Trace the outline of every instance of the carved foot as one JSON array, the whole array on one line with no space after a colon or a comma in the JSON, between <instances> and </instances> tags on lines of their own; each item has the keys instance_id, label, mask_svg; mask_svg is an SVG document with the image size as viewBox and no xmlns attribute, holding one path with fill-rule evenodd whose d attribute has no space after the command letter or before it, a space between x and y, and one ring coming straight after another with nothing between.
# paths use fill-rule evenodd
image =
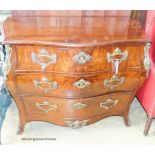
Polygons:
<instances>
[{"instance_id":1,"label":"carved foot","mask_svg":"<svg viewBox=\"0 0 155 155\"><path fill-rule=\"evenodd\" d=\"M127 127L131 126L131 122L128 117L128 113L124 115L123 118L126 128Z\"/></svg>"},{"instance_id":2,"label":"carved foot","mask_svg":"<svg viewBox=\"0 0 155 155\"><path fill-rule=\"evenodd\" d=\"M132 125L130 120L128 118L128 121L125 121L125 123L126 127L130 127Z\"/></svg>"},{"instance_id":3,"label":"carved foot","mask_svg":"<svg viewBox=\"0 0 155 155\"><path fill-rule=\"evenodd\" d=\"M152 122L154 120L152 118L148 117L146 122L144 131L144 135L147 136Z\"/></svg>"},{"instance_id":4,"label":"carved foot","mask_svg":"<svg viewBox=\"0 0 155 155\"><path fill-rule=\"evenodd\" d=\"M18 136L19 135L23 134L26 121L25 123L25 120L21 119L20 119L19 124L19 128L17 132Z\"/></svg>"},{"instance_id":5,"label":"carved foot","mask_svg":"<svg viewBox=\"0 0 155 155\"><path fill-rule=\"evenodd\" d=\"M18 136L19 135L23 134L24 130L24 125L23 127L19 127L18 131L17 132Z\"/></svg>"}]
</instances>

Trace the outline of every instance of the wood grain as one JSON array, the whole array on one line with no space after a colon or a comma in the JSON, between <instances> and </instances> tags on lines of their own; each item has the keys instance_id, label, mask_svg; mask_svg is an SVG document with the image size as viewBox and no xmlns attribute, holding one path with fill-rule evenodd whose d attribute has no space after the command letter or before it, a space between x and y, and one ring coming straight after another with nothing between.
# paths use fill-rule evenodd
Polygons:
<instances>
[{"instance_id":1,"label":"wood grain","mask_svg":"<svg viewBox=\"0 0 155 155\"><path fill-rule=\"evenodd\" d=\"M86 118L91 116L98 115L104 113L110 113L116 111L120 111L126 107L129 103L130 95L130 93L118 94L120 93L115 93L113 94L107 95L84 99L60 99L58 98L33 96L25 97L22 98L24 106L25 106L26 115L39 115L55 117L60 118ZM45 111L36 107L36 103L38 102L41 103L45 101L48 101L50 105L51 104L55 104L57 105L57 109L56 110L52 110L46 113ZM112 99L113 101L118 100L117 104L108 109L102 108L100 108L100 104L101 102L105 102L109 99ZM84 108L80 109L75 109L73 105L73 104L77 104L75 103L81 103L86 105ZM51 108L48 106L42 106L46 109Z\"/></svg>"},{"instance_id":2,"label":"wood grain","mask_svg":"<svg viewBox=\"0 0 155 155\"><path fill-rule=\"evenodd\" d=\"M145 79L145 76L141 76L139 71L130 71L126 72L117 74L119 79L123 77L125 78L124 82L120 85L117 86L112 89L109 88L111 87L106 87L104 83L105 80L110 80L114 74L110 73L106 73L101 75L96 76L90 75L92 76L72 76L74 77L68 76L63 76L51 74L45 74L43 75L38 73L38 74L31 73L27 74L16 74L15 77L15 81L18 93L23 96L32 95L36 95L35 94L39 95L56 97L63 98L83 98L96 96L105 94L110 93L117 92L134 91L137 87L138 84ZM50 82L57 82L57 88L46 93L43 91L46 89L42 89L37 87L33 84L33 80L41 81L42 77L46 77ZM74 83L80 80L83 79L91 83L89 85L84 87L85 88L79 88L74 85ZM45 88L49 88L51 86L47 85L41 87ZM120 82L115 82L111 85L117 84Z\"/></svg>"},{"instance_id":3,"label":"wood grain","mask_svg":"<svg viewBox=\"0 0 155 155\"><path fill-rule=\"evenodd\" d=\"M22 133L27 122L39 120L46 121L63 126L67 126L66 121L86 120L89 119L88 125L110 116L122 116L127 127L129 124L129 119L128 117L130 105L137 91L142 85L146 77L146 71L144 67L144 47L148 40L143 28L138 21L129 19L132 11L97 11L93 10L87 11L66 11L62 13L61 11L22 11L24 12L14 11L13 16L7 19L4 24L5 39L4 43L12 46L11 68L7 78L7 86L17 105L20 117L19 126L19 133ZM40 65L32 60L32 52L38 55L42 49L47 50L49 55L53 54L57 54L56 64L49 64L43 71ZM112 54L117 47L123 51L128 51L128 58L120 63L118 73L115 74L112 63L107 61L107 53ZM46 93L41 89L33 85L33 80L37 80L40 81L44 76L50 81L56 81L58 85L57 88ZM109 89L104 83L105 80L110 80L114 75L120 77L118 78L124 77L124 82L112 89ZM84 64L79 64L73 57L81 52L84 52L92 58ZM100 102L105 102L109 99L118 100L118 103L107 110L106 108L100 108ZM56 104L55 110L45 111L40 107L36 106L36 103L44 103ZM75 86L74 83L82 79L91 83L87 86L80 89ZM85 104L85 107L81 109L76 109L73 105L77 103ZM49 87L49 84L43 83L42 87ZM118 83L115 81L111 81L113 85ZM45 105L44 108L49 108L49 105ZM45 57L40 59L45 62ZM115 58L121 58L118 54Z\"/></svg>"},{"instance_id":4,"label":"wood grain","mask_svg":"<svg viewBox=\"0 0 155 155\"><path fill-rule=\"evenodd\" d=\"M118 42L122 43L126 42L127 43L131 42L132 43L137 42L137 43L141 42L145 43L148 38L145 33L143 28L140 23L135 20L129 20L129 17L119 17L121 16L116 17L112 16L108 17L96 16L85 17L81 16L82 17L57 16L59 17L30 17L22 18L18 17L8 18L4 24L4 33L6 37L4 42L7 44L33 44L52 45L72 47L83 47L87 46L108 45L114 43L118 43Z\"/></svg>"},{"instance_id":5,"label":"wood grain","mask_svg":"<svg viewBox=\"0 0 155 155\"><path fill-rule=\"evenodd\" d=\"M15 52L14 50L16 57L16 64L15 69L19 71L19 70L36 71L41 71L41 65L38 64L33 62L31 54L34 53L38 56L40 52L43 48L44 49L48 51L48 55L55 54L57 55L56 62L57 63L49 65L44 69L47 71L52 72L73 73L75 74L80 73L84 74L84 73L100 71L111 71L112 69L112 63L108 63L107 58L107 53L113 53L116 48L119 48L123 51L121 52L128 51L128 56L127 60L120 63L119 70L125 70L125 68L141 68L141 61L137 55L141 56L142 54L143 56L144 49L144 45L139 46L135 45L119 45L115 44L117 45L102 47L95 47L91 48L87 47L83 48L66 48L47 46L39 46L35 45L31 46L15 46L16 50ZM72 58L82 52L86 52L85 53L92 57L91 60L83 64L80 64Z\"/></svg>"}]
</instances>

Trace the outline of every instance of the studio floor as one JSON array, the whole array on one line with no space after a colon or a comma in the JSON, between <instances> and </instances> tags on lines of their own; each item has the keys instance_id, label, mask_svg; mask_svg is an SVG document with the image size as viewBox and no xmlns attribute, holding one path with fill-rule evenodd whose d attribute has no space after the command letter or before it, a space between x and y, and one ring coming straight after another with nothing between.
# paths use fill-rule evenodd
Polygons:
<instances>
[{"instance_id":1,"label":"studio floor","mask_svg":"<svg viewBox=\"0 0 155 155\"><path fill-rule=\"evenodd\" d=\"M136 98L135 98L131 104L130 113L129 117L132 124L132 126L128 127L125 126L122 118L118 116L115 116L104 119L94 124L79 129L75 129L67 128L48 123L39 121L33 122L28 123L25 127L25 132L21 135L17 135L18 125L18 112L15 103L12 103L7 112L6 118L3 125L2 130L2 142L4 145L21 144L39 144L62 145L66 145L70 144L77 145L87 144L89 145L94 144L98 145L113 144L119 144L123 145L130 144L136 144L155 145L155 121L153 122L150 130L148 136L144 136L143 133L145 123L147 117L145 112ZM37 139L42 137L42 140ZM25 138L28 140L21 140ZM49 138L48 140L45 138Z\"/></svg>"}]
</instances>

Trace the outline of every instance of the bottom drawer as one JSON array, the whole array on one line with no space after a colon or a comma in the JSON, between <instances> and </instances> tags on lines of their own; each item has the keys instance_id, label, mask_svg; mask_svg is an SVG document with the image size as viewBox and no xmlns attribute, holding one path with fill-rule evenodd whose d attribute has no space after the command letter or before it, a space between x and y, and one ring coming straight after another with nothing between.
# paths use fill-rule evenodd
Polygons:
<instances>
[{"instance_id":1,"label":"bottom drawer","mask_svg":"<svg viewBox=\"0 0 155 155\"><path fill-rule=\"evenodd\" d=\"M24 97L22 98L25 109L27 115L41 115L53 117L62 118L84 118L105 113L111 113L113 112L122 110L126 108L130 103L130 97L133 95L130 93L112 93L114 94L109 94L107 95L90 98L80 99L65 99L48 97L34 96L30 96Z\"/></svg>"}]
</instances>

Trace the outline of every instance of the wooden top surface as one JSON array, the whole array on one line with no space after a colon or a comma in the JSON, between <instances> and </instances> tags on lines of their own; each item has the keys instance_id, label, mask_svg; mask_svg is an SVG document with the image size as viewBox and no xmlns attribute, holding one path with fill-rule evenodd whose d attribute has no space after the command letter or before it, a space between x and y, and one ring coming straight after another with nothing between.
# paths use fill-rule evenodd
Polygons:
<instances>
[{"instance_id":1,"label":"wooden top surface","mask_svg":"<svg viewBox=\"0 0 155 155\"><path fill-rule=\"evenodd\" d=\"M146 42L148 38L145 33L139 22L132 20L128 17L98 16L89 16L83 17L73 16L67 17L69 16L58 16L48 17L9 17L5 22L3 26L5 38L4 43L7 44L42 44L46 45L65 46L94 46L105 45L117 43L140 42Z\"/></svg>"}]
</instances>

